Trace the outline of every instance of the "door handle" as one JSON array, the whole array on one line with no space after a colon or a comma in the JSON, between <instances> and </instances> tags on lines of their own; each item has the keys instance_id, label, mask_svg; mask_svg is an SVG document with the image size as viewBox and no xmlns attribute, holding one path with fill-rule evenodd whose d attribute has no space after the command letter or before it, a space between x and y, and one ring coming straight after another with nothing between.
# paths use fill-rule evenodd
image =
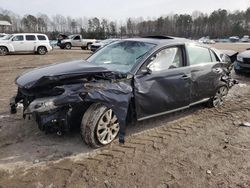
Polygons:
<instances>
[{"instance_id":1,"label":"door handle","mask_svg":"<svg viewBox=\"0 0 250 188\"><path fill-rule=\"evenodd\" d=\"M185 75L182 75L181 79L186 80L190 78L188 75L184 74Z\"/></svg>"},{"instance_id":2,"label":"door handle","mask_svg":"<svg viewBox=\"0 0 250 188\"><path fill-rule=\"evenodd\" d=\"M221 73L222 71L222 69L220 68L215 68L214 67L213 72L217 73Z\"/></svg>"}]
</instances>

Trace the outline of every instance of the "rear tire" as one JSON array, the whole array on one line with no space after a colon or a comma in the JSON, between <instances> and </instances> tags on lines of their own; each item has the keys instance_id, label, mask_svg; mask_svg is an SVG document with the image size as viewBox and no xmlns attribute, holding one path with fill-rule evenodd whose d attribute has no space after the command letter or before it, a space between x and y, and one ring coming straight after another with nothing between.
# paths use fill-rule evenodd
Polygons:
<instances>
[{"instance_id":1,"label":"rear tire","mask_svg":"<svg viewBox=\"0 0 250 188\"><path fill-rule=\"evenodd\" d=\"M70 50L72 46L70 43L66 43L65 45L65 49Z\"/></svg>"},{"instance_id":2,"label":"rear tire","mask_svg":"<svg viewBox=\"0 0 250 188\"><path fill-rule=\"evenodd\" d=\"M47 48L43 46L39 46L41 47L38 47L37 52L39 55L45 55L47 52Z\"/></svg>"},{"instance_id":3,"label":"rear tire","mask_svg":"<svg viewBox=\"0 0 250 188\"><path fill-rule=\"evenodd\" d=\"M94 148L96 148L110 144L116 137L118 135L119 129L119 123L117 118L113 111L104 105L100 103L93 103L84 114L82 119L81 128L81 135L86 144Z\"/></svg>"},{"instance_id":4,"label":"rear tire","mask_svg":"<svg viewBox=\"0 0 250 188\"><path fill-rule=\"evenodd\" d=\"M91 50L91 45L93 44L89 43L87 45L87 50Z\"/></svg>"},{"instance_id":5,"label":"rear tire","mask_svg":"<svg viewBox=\"0 0 250 188\"><path fill-rule=\"evenodd\" d=\"M2 46L0 46L0 56L4 56L7 55L8 51L8 49L6 47Z\"/></svg>"}]
</instances>

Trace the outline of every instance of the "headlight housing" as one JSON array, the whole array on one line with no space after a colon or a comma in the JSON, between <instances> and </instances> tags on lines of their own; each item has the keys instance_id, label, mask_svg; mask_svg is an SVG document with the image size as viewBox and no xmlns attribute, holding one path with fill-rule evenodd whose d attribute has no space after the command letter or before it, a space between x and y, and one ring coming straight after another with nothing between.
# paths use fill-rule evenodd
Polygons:
<instances>
[{"instance_id":1,"label":"headlight housing","mask_svg":"<svg viewBox=\"0 0 250 188\"><path fill-rule=\"evenodd\" d=\"M242 62L243 62L243 57L239 56L237 56L237 61Z\"/></svg>"},{"instance_id":2,"label":"headlight housing","mask_svg":"<svg viewBox=\"0 0 250 188\"><path fill-rule=\"evenodd\" d=\"M56 97L45 97L47 98L42 98L36 99L30 103L28 107L27 108L24 113L26 114L30 114L34 112L44 112L52 110L58 108L55 104L54 102L55 98Z\"/></svg>"}]
</instances>

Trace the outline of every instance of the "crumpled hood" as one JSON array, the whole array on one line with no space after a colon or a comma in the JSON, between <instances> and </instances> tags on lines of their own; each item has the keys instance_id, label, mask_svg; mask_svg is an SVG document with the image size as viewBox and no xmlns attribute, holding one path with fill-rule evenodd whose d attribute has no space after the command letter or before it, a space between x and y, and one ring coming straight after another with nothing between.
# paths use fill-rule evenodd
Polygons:
<instances>
[{"instance_id":1,"label":"crumpled hood","mask_svg":"<svg viewBox=\"0 0 250 188\"><path fill-rule=\"evenodd\" d=\"M36 86L44 85L45 83L49 83L58 81L62 79L74 77L78 76L83 76L92 75L98 73L100 73L111 72L111 71L103 67L99 67L94 65L95 64L91 64L84 60L79 60L81 61L73 61L64 63L60 63L42 67L31 70L24 73L18 77L16 79L16 83L19 87L27 89L29 89Z\"/></svg>"}]
</instances>

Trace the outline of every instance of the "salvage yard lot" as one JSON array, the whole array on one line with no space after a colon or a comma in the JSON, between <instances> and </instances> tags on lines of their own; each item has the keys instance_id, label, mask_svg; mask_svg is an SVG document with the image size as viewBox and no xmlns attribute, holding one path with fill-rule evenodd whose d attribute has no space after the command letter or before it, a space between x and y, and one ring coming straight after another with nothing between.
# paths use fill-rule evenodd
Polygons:
<instances>
[{"instance_id":1,"label":"salvage yard lot","mask_svg":"<svg viewBox=\"0 0 250 188\"><path fill-rule=\"evenodd\" d=\"M9 98L17 92L14 80L17 75L29 69L53 63L87 58L91 52L75 49L67 51L56 49L50 53L44 56L29 54L0 57L0 103L0 188L11 187L168 187L250 187L250 127L239 126L241 122L250 122L250 77L232 75L241 82L232 88L224 105L217 109L206 108L202 105L177 113L155 118L129 126L125 145L119 145L117 141L109 146L96 150L92 150L85 145L77 131L60 137L54 134L46 135L40 131L33 120L23 120L20 107L16 115L9 115ZM215 47L241 51L250 47L246 44L216 44Z\"/></svg>"}]
</instances>

